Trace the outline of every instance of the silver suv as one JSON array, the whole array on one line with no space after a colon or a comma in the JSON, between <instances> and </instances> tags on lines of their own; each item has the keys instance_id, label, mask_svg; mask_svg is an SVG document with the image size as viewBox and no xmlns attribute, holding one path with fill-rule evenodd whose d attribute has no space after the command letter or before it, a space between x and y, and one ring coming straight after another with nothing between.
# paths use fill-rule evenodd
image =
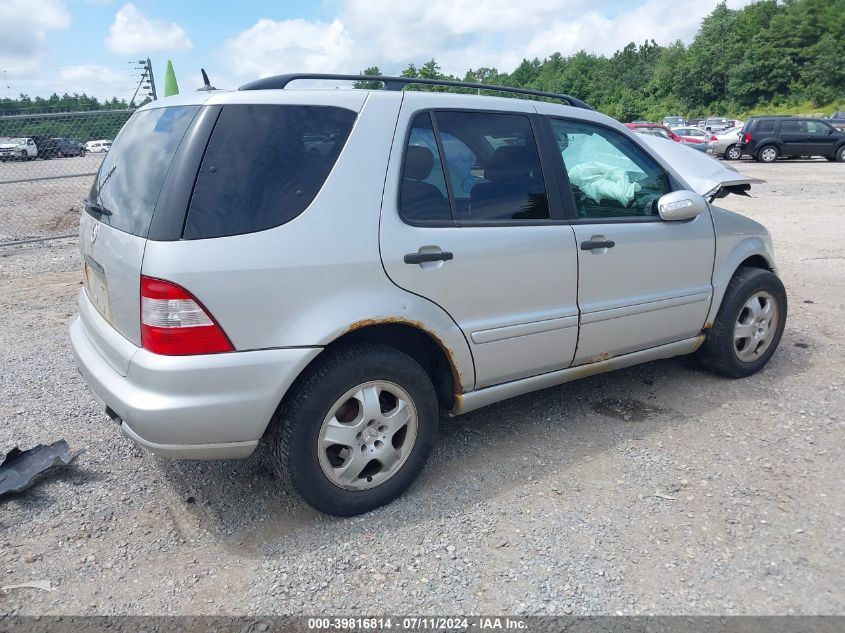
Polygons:
<instances>
[{"instance_id":1,"label":"silver suv","mask_svg":"<svg viewBox=\"0 0 845 633\"><path fill-rule=\"evenodd\" d=\"M457 415L513 396L651 360L695 353L709 369L739 378L760 370L774 353L783 332L787 308L785 289L776 274L770 237L762 225L710 204L716 198L749 188L751 181L721 163L672 141L637 134L572 97L536 93L546 101L402 89L409 79L381 78L386 90L285 90L298 74L259 80L234 92L207 91L155 101L132 115L103 161L86 203L79 233L85 281L69 331L79 369L106 411L128 437L154 453L177 458L245 458L266 437L274 464L308 503L328 514L351 515L367 511L398 497L420 473L435 441L440 414Z\"/></svg>"}]
</instances>

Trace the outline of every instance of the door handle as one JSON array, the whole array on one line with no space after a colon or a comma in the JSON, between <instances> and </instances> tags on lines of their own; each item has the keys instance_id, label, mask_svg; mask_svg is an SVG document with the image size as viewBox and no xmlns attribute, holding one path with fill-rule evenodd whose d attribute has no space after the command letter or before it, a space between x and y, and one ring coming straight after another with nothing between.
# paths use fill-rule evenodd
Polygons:
<instances>
[{"instance_id":1,"label":"door handle","mask_svg":"<svg viewBox=\"0 0 845 633\"><path fill-rule=\"evenodd\" d=\"M609 240L587 240L580 243L581 250L590 250L604 248L613 248L615 245L615 241Z\"/></svg>"},{"instance_id":2,"label":"door handle","mask_svg":"<svg viewBox=\"0 0 845 633\"><path fill-rule=\"evenodd\" d=\"M453 259L453 253L443 251L441 252L417 252L404 255L404 263L409 264L419 264L427 262L442 261L448 261Z\"/></svg>"}]
</instances>

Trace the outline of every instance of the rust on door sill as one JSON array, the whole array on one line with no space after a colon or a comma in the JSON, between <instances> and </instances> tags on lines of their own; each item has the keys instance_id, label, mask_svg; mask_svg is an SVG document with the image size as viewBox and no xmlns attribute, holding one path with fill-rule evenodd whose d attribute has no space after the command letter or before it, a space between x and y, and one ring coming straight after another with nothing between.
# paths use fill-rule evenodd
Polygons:
<instances>
[{"instance_id":1,"label":"rust on door sill","mask_svg":"<svg viewBox=\"0 0 845 633\"><path fill-rule=\"evenodd\" d=\"M584 364L591 364L606 361L613 357L609 352L604 352L597 355L588 358Z\"/></svg>"}]
</instances>

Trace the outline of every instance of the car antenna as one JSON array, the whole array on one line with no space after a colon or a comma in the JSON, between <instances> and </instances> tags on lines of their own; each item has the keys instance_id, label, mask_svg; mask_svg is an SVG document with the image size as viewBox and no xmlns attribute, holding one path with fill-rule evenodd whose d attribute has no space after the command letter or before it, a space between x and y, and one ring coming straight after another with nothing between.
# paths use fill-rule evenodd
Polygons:
<instances>
[{"instance_id":1,"label":"car antenna","mask_svg":"<svg viewBox=\"0 0 845 633\"><path fill-rule=\"evenodd\" d=\"M205 91L216 90L211 84L208 76L205 70L201 67L201 72L203 80L204 86L197 90L201 91Z\"/></svg>"}]
</instances>

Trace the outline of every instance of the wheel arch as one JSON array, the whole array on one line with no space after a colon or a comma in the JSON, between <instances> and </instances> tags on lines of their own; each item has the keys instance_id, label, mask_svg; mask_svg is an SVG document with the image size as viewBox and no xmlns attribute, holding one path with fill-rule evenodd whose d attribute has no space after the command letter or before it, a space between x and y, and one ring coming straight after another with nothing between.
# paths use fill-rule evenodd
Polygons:
<instances>
[{"instance_id":1,"label":"wheel arch","mask_svg":"<svg viewBox=\"0 0 845 633\"><path fill-rule=\"evenodd\" d=\"M452 409L458 396L467 390L467 381L474 381L474 367L468 367L473 376L467 377L461 373L462 362L456 355L456 351L451 348L422 322L394 316L386 316L378 318L365 319L354 322L325 343L322 350L304 367L282 398L280 405L293 393L300 378L306 374L312 366L334 350L348 344L377 343L402 351L418 362L431 379L438 398L438 404L441 410L448 411Z\"/></svg>"},{"instance_id":2,"label":"wheel arch","mask_svg":"<svg viewBox=\"0 0 845 633\"><path fill-rule=\"evenodd\" d=\"M714 268L713 283L713 298L704 329L708 329L714 321L720 308L729 283L740 269L748 267L766 270L777 273L768 236L749 236L740 239L729 251L724 257L717 257ZM729 238L721 238L717 236L717 240Z\"/></svg>"},{"instance_id":3,"label":"wheel arch","mask_svg":"<svg viewBox=\"0 0 845 633\"><path fill-rule=\"evenodd\" d=\"M453 352L447 345L421 323L395 317L361 321L354 323L342 334L326 347L324 353L344 344L355 343L379 343L403 352L418 362L432 380L441 410L451 410L457 395L463 392L461 374Z\"/></svg>"}]
</instances>

